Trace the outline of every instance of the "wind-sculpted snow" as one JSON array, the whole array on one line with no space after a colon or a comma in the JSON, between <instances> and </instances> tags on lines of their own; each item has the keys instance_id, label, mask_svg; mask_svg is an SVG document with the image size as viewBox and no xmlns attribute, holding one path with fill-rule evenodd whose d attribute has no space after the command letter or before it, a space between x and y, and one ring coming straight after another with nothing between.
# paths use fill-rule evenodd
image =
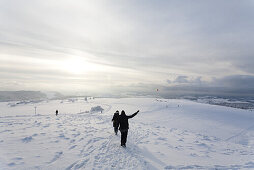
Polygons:
<instances>
[{"instance_id":1,"label":"wind-sculpted snow","mask_svg":"<svg viewBox=\"0 0 254 170\"><path fill-rule=\"evenodd\" d=\"M102 112L104 109L100 106L94 106L96 107L92 107L90 111L90 113L97 112Z\"/></svg>"},{"instance_id":2,"label":"wind-sculpted snow","mask_svg":"<svg viewBox=\"0 0 254 170\"><path fill-rule=\"evenodd\" d=\"M253 112L249 111L197 103L183 100L172 100L136 98L122 99L101 99L85 100L80 98L78 99L48 101L50 102L31 103L14 107L9 106L8 103L0 103L0 169L114 169L217 169L254 169L254 117ZM114 135L111 119L116 110L120 111L124 109L128 115L133 113L137 110L141 110L139 114L129 121L130 126L126 148L120 147L120 133L118 136ZM99 105L103 112L90 112L91 108L94 108ZM55 109L59 109L59 115L55 116ZM34 109L35 105L37 108L37 113L35 116Z\"/></svg>"}]
</instances>

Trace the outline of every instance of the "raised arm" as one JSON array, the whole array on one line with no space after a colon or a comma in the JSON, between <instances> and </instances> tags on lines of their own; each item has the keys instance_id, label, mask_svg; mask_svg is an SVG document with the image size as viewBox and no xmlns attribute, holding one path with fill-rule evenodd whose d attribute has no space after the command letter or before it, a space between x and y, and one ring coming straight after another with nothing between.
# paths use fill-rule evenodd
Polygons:
<instances>
[{"instance_id":1,"label":"raised arm","mask_svg":"<svg viewBox=\"0 0 254 170\"><path fill-rule=\"evenodd\" d=\"M139 111L139 110L133 114L129 116L126 117L131 118L132 118L137 115L137 114Z\"/></svg>"}]
</instances>

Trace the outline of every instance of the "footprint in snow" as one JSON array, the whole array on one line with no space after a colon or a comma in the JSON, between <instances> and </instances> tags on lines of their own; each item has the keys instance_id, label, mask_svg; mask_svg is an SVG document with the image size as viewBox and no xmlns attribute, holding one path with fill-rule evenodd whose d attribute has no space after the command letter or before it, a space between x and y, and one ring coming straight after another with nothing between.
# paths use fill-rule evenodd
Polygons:
<instances>
[{"instance_id":1,"label":"footprint in snow","mask_svg":"<svg viewBox=\"0 0 254 170\"><path fill-rule=\"evenodd\" d=\"M160 137L158 138L157 139L157 140L166 141L168 140L165 138Z\"/></svg>"},{"instance_id":2,"label":"footprint in snow","mask_svg":"<svg viewBox=\"0 0 254 170\"><path fill-rule=\"evenodd\" d=\"M50 143L59 143L59 140L54 140L56 141L50 141Z\"/></svg>"},{"instance_id":3,"label":"footprint in snow","mask_svg":"<svg viewBox=\"0 0 254 170\"><path fill-rule=\"evenodd\" d=\"M79 161L80 163L75 162L68 167L67 166L66 170L73 169L79 169L85 166L89 160L89 158L81 161Z\"/></svg>"},{"instance_id":4,"label":"footprint in snow","mask_svg":"<svg viewBox=\"0 0 254 170\"><path fill-rule=\"evenodd\" d=\"M62 138L66 140L69 140L71 138L65 137L66 136L62 133L57 137Z\"/></svg>"},{"instance_id":5,"label":"footprint in snow","mask_svg":"<svg viewBox=\"0 0 254 170\"><path fill-rule=\"evenodd\" d=\"M12 162L7 165L10 167L12 167L16 165L14 162Z\"/></svg>"},{"instance_id":6,"label":"footprint in snow","mask_svg":"<svg viewBox=\"0 0 254 170\"><path fill-rule=\"evenodd\" d=\"M62 151L60 152L56 152L54 158L48 163L52 163L59 159L63 153Z\"/></svg>"},{"instance_id":7,"label":"footprint in snow","mask_svg":"<svg viewBox=\"0 0 254 170\"><path fill-rule=\"evenodd\" d=\"M195 153L191 153L190 156L195 157L199 156Z\"/></svg>"},{"instance_id":8,"label":"footprint in snow","mask_svg":"<svg viewBox=\"0 0 254 170\"><path fill-rule=\"evenodd\" d=\"M22 142L27 143L31 142L33 138L31 137L33 136L28 136L30 137L26 137L22 139Z\"/></svg>"},{"instance_id":9,"label":"footprint in snow","mask_svg":"<svg viewBox=\"0 0 254 170\"><path fill-rule=\"evenodd\" d=\"M11 160L20 160L24 159L20 157L16 157Z\"/></svg>"},{"instance_id":10,"label":"footprint in snow","mask_svg":"<svg viewBox=\"0 0 254 170\"><path fill-rule=\"evenodd\" d=\"M206 148L210 148L207 144L203 143L200 143L196 145L202 147Z\"/></svg>"},{"instance_id":11,"label":"footprint in snow","mask_svg":"<svg viewBox=\"0 0 254 170\"><path fill-rule=\"evenodd\" d=\"M78 145L74 145L70 147L69 150L75 149L74 148Z\"/></svg>"},{"instance_id":12,"label":"footprint in snow","mask_svg":"<svg viewBox=\"0 0 254 170\"><path fill-rule=\"evenodd\" d=\"M80 135L80 133L76 133L78 134L72 134L73 137L76 137Z\"/></svg>"},{"instance_id":13,"label":"footprint in snow","mask_svg":"<svg viewBox=\"0 0 254 170\"><path fill-rule=\"evenodd\" d=\"M73 139L69 142L71 143L75 142L75 139Z\"/></svg>"},{"instance_id":14,"label":"footprint in snow","mask_svg":"<svg viewBox=\"0 0 254 170\"><path fill-rule=\"evenodd\" d=\"M50 125L51 124L47 124L42 127L46 128L50 126Z\"/></svg>"}]
</instances>

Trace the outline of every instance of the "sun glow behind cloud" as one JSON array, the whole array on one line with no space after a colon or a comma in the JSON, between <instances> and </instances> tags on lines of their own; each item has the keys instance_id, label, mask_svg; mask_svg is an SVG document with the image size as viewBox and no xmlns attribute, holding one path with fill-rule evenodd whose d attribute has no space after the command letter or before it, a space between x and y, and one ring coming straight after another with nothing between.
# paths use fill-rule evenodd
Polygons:
<instances>
[{"instance_id":1,"label":"sun glow behind cloud","mask_svg":"<svg viewBox=\"0 0 254 170\"><path fill-rule=\"evenodd\" d=\"M80 74L89 72L93 72L100 71L102 66L100 66L97 64L90 63L81 57L73 56L75 57L71 57L60 62L58 66L60 70L66 71L70 73L76 74Z\"/></svg>"},{"instance_id":2,"label":"sun glow behind cloud","mask_svg":"<svg viewBox=\"0 0 254 170\"><path fill-rule=\"evenodd\" d=\"M0 89L5 90L62 90L88 90L92 89L104 91L120 88L125 92L128 87L132 88L136 85L139 92L146 89L153 89L152 84L158 89L158 85L165 86L183 85L204 84L208 86L214 78L221 79L226 76L241 75L254 75L253 58L253 49L250 45L254 43L253 33L253 3L249 1L229 3L222 1L204 1L191 4L185 1L166 1L160 2L154 1L138 2L88 1L78 0L73 3L65 0L59 1L38 1L14 2L6 0L0 0L0 83Z\"/></svg>"}]
</instances>

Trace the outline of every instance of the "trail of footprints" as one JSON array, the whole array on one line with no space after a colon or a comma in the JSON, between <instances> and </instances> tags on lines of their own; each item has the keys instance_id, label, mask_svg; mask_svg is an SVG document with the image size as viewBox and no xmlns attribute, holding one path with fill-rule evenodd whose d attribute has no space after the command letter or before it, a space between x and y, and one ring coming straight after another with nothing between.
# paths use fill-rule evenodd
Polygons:
<instances>
[{"instance_id":1,"label":"trail of footprints","mask_svg":"<svg viewBox=\"0 0 254 170\"><path fill-rule=\"evenodd\" d=\"M142 123L133 123L129 133L128 141L126 150L121 149L120 144L120 136L112 135L113 128L105 122L110 122L111 117L107 116L102 117L97 115L81 116L66 115L61 117L45 116L38 117L32 116L28 119L22 118L15 118L16 124L14 127L14 121L8 118L1 122L1 129L0 134L14 134L19 136L18 141L25 145L32 144L36 144L56 148L60 148L54 152L45 164L52 164L65 157L65 152L71 151L77 154L77 160L69 164L66 168L69 169L75 169L84 168L87 166L91 166L97 169L104 168L100 166L106 164L112 169L120 169L127 166L131 169L139 168L142 169L147 169L149 164L141 154L139 146L148 144L157 145L164 145L169 151L173 150L181 152L187 153L192 157L210 157L210 153L222 154L228 156L233 154L248 155L254 155L253 151L248 150L248 148L243 146L241 149L235 149L231 146L227 147L227 143L218 138L201 134L196 134L185 130L183 131L174 128L168 129L162 126L154 124L154 125ZM9 168L21 167L25 166L27 159L21 156L14 156L7 164ZM169 166L165 166L164 169L177 168L199 168L198 165L192 165L188 167L182 166L175 167ZM254 168L254 162L249 162L244 165L235 167L242 168L249 167ZM109 137L104 137L100 134L108 134ZM40 156L34 155L35 159L40 159ZM5 140L1 138L0 144L5 142ZM27 129L32 129L29 135ZM41 169L44 165L39 166ZM220 145L224 147L217 147ZM61 147L66 147L66 149Z\"/></svg>"}]
</instances>

